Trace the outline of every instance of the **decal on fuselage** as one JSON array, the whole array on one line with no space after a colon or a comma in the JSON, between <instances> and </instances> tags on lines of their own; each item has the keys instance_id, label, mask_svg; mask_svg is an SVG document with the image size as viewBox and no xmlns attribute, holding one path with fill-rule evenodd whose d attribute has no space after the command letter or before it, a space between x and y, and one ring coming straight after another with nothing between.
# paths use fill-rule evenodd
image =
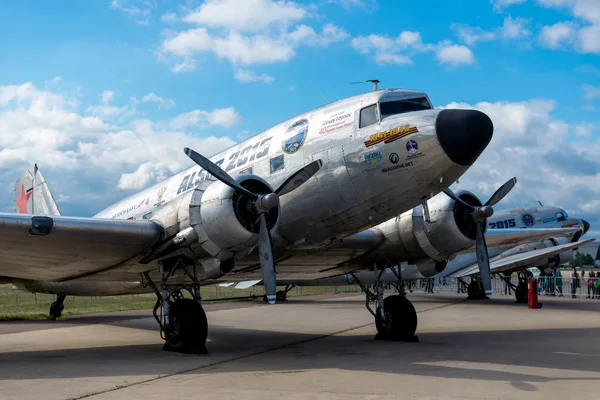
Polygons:
<instances>
[{"instance_id":1,"label":"decal on fuselage","mask_svg":"<svg viewBox=\"0 0 600 400\"><path fill-rule=\"evenodd\" d=\"M516 227L516 222L514 218L502 221L490 222L489 224L489 228L492 229L505 229L512 228Z\"/></svg>"},{"instance_id":2,"label":"decal on fuselage","mask_svg":"<svg viewBox=\"0 0 600 400\"><path fill-rule=\"evenodd\" d=\"M404 137L411 134L418 132L417 126L412 127L408 124L402 126L391 129L390 130L377 133L370 135L369 140L364 142L365 147L370 147L382 142L386 144L391 143Z\"/></svg>"},{"instance_id":3,"label":"decal on fuselage","mask_svg":"<svg viewBox=\"0 0 600 400\"><path fill-rule=\"evenodd\" d=\"M282 142L282 150L288 154L292 154L298 151L302 146L306 139L308 131L308 119L301 119L293 124L287 129L285 134L285 138Z\"/></svg>"},{"instance_id":4,"label":"decal on fuselage","mask_svg":"<svg viewBox=\"0 0 600 400\"><path fill-rule=\"evenodd\" d=\"M353 112L345 110L331 115L327 115L324 120L323 120L319 129L319 135L326 135L337 131L345 128L352 127L354 123Z\"/></svg>"},{"instance_id":5,"label":"decal on fuselage","mask_svg":"<svg viewBox=\"0 0 600 400\"><path fill-rule=\"evenodd\" d=\"M242 167L248 163L259 159L265 157L268 153L272 137L268 137L264 139L236 151L230 155L226 164L225 171L228 172L236 168ZM196 186L207 178L208 174L204 169L201 168L183 177L177 192L178 195ZM221 159L214 163L220 167L226 159Z\"/></svg>"}]
</instances>

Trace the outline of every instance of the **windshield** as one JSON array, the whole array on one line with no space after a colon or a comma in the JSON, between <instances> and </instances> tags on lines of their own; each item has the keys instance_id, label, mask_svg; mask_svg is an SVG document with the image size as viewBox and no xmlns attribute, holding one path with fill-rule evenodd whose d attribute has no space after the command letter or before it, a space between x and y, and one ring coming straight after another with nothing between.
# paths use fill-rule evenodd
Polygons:
<instances>
[{"instance_id":1,"label":"windshield","mask_svg":"<svg viewBox=\"0 0 600 400\"><path fill-rule=\"evenodd\" d=\"M419 98L399 100L395 101L389 101L380 103L380 109L381 117L384 118L390 115L400 114L415 111L433 109L426 97L419 97Z\"/></svg>"}]
</instances>

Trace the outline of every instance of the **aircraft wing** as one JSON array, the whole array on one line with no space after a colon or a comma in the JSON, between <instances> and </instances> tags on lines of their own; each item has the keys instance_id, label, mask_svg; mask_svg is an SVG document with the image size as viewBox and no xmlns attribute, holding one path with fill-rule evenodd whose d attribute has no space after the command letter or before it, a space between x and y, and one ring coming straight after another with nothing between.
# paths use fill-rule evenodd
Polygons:
<instances>
[{"instance_id":1,"label":"aircraft wing","mask_svg":"<svg viewBox=\"0 0 600 400\"><path fill-rule=\"evenodd\" d=\"M124 220L54 216L49 217L24 214L16 214L0 213L0 276L13 278L57 281L79 277L117 265L124 264L130 259L138 255L156 243L162 235L162 227L149 220Z\"/></svg>"},{"instance_id":2,"label":"aircraft wing","mask_svg":"<svg viewBox=\"0 0 600 400\"><path fill-rule=\"evenodd\" d=\"M565 237L569 238L575 235L581 229L577 228L542 228L530 229L516 228L514 229L488 229L485 233L486 242L488 248L494 248L517 245L522 243L542 240L557 237ZM466 251L472 251L472 248Z\"/></svg>"},{"instance_id":3,"label":"aircraft wing","mask_svg":"<svg viewBox=\"0 0 600 400\"><path fill-rule=\"evenodd\" d=\"M595 237L590 239L584 240L578 242L530 251L522 253L510 255L504 257L501 255L490 261L491 273L499 273L505 271L511 270L528 265L540 259L547 258L573 248L579 247L590 242L595 241ZM452 278L458 278L470 276L479 272L479 266L475 263L451 275Z\"/></svg>"}]
</instances>

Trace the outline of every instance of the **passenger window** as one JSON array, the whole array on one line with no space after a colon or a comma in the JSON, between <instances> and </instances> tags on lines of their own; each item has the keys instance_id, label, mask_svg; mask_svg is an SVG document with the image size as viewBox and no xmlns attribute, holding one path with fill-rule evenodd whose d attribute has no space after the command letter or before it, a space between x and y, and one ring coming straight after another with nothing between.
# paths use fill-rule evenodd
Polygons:
<instances>
[{"instance_id":1,"label":"passenger window","mask_svg":"<svg viewBox=\"0 0 600 400\"><path fill-rule=\"evenodd\" d=\"M248 175L252 174L252 167L249 167L243 170L239 171L239 175Z\"/></svg>"},{"instance_id":2,"label":"passenger window","mask_svg":"<svg viewBox=\"0 0 600 400\"><path fill-rule=\"evenodd\" d=\"M360 110L360 119L359 128L363 128L379 122L378 113L376 104L375 104Z\"/></svg>"},{"instance_id":3,"label":"passenger window","mask_svg":"<svg viewBox=\"0 0 600 400\"><path fill-rule=\"evenodd\" d=\"M142 218L145 219L151 219L153 214L154 213L150 212L146 214L144 214Z\"/></svg>"},{"instance_id":4,"label":"passenger window","mask_svg":"<svg viewBox=\"0 0 600 400\"><path fill-rule=\"evenodd\" d=\"M275 157L270 160L270 169L271 173L273 173L284 168L284 157L285 156L282 155Z\"/></svg>"}]
</instances>

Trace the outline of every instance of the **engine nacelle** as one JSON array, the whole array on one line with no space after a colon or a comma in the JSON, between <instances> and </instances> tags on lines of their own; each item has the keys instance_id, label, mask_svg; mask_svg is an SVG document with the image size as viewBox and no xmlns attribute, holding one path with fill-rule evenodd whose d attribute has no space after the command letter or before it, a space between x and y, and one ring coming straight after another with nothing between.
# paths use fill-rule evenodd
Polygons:
<instances>
[{"instance_id":1,"label":"engine nacelle","mask_svg":"<svg viewBox=\"0 0 600 400\"><path fill-rule=\"evenodd\" d=\"M428 201L429 217L429 223L425 218L422 206L418 206L400 215L398 226L400 246L406 249L406 260L414 260L426 258L438 262L447 260L449 256L472 247L475 243L476 233L476 224L466 209L457 204L450 198L443 193L439 193ZM481 201L472 193L465 191L457 191L456 195L467 203L476 206L482 206ZM430 268L423 266L424 270ZM438 270L442 265L438 265Z\"/></svg>"},{"instance_id":2,"label":"engine nacelle","mask_svg":"<svg viewBox=\"0 0 600 400\"><path fill-rule=\"evenodd\" d=\"M219 181L210 181L206 180L197 186L192 195L187 210L179 208L182 219L189 214L189 224L193 229L198 237L197 242L209 255L219 260L228 260L232 258L241 258L245 256L253 249L257 242L260 227L259 218L247 196L236 192L230 187ZM269 184L261 178L253 175L241 175L236 178L241 186L257 194L267 194L273 191ZM267 215L267 224L270 230L277 224L279 213L279 207L275 207ZM221 270L224 265L209 270Z\"/></svg>"}]
</instances>

